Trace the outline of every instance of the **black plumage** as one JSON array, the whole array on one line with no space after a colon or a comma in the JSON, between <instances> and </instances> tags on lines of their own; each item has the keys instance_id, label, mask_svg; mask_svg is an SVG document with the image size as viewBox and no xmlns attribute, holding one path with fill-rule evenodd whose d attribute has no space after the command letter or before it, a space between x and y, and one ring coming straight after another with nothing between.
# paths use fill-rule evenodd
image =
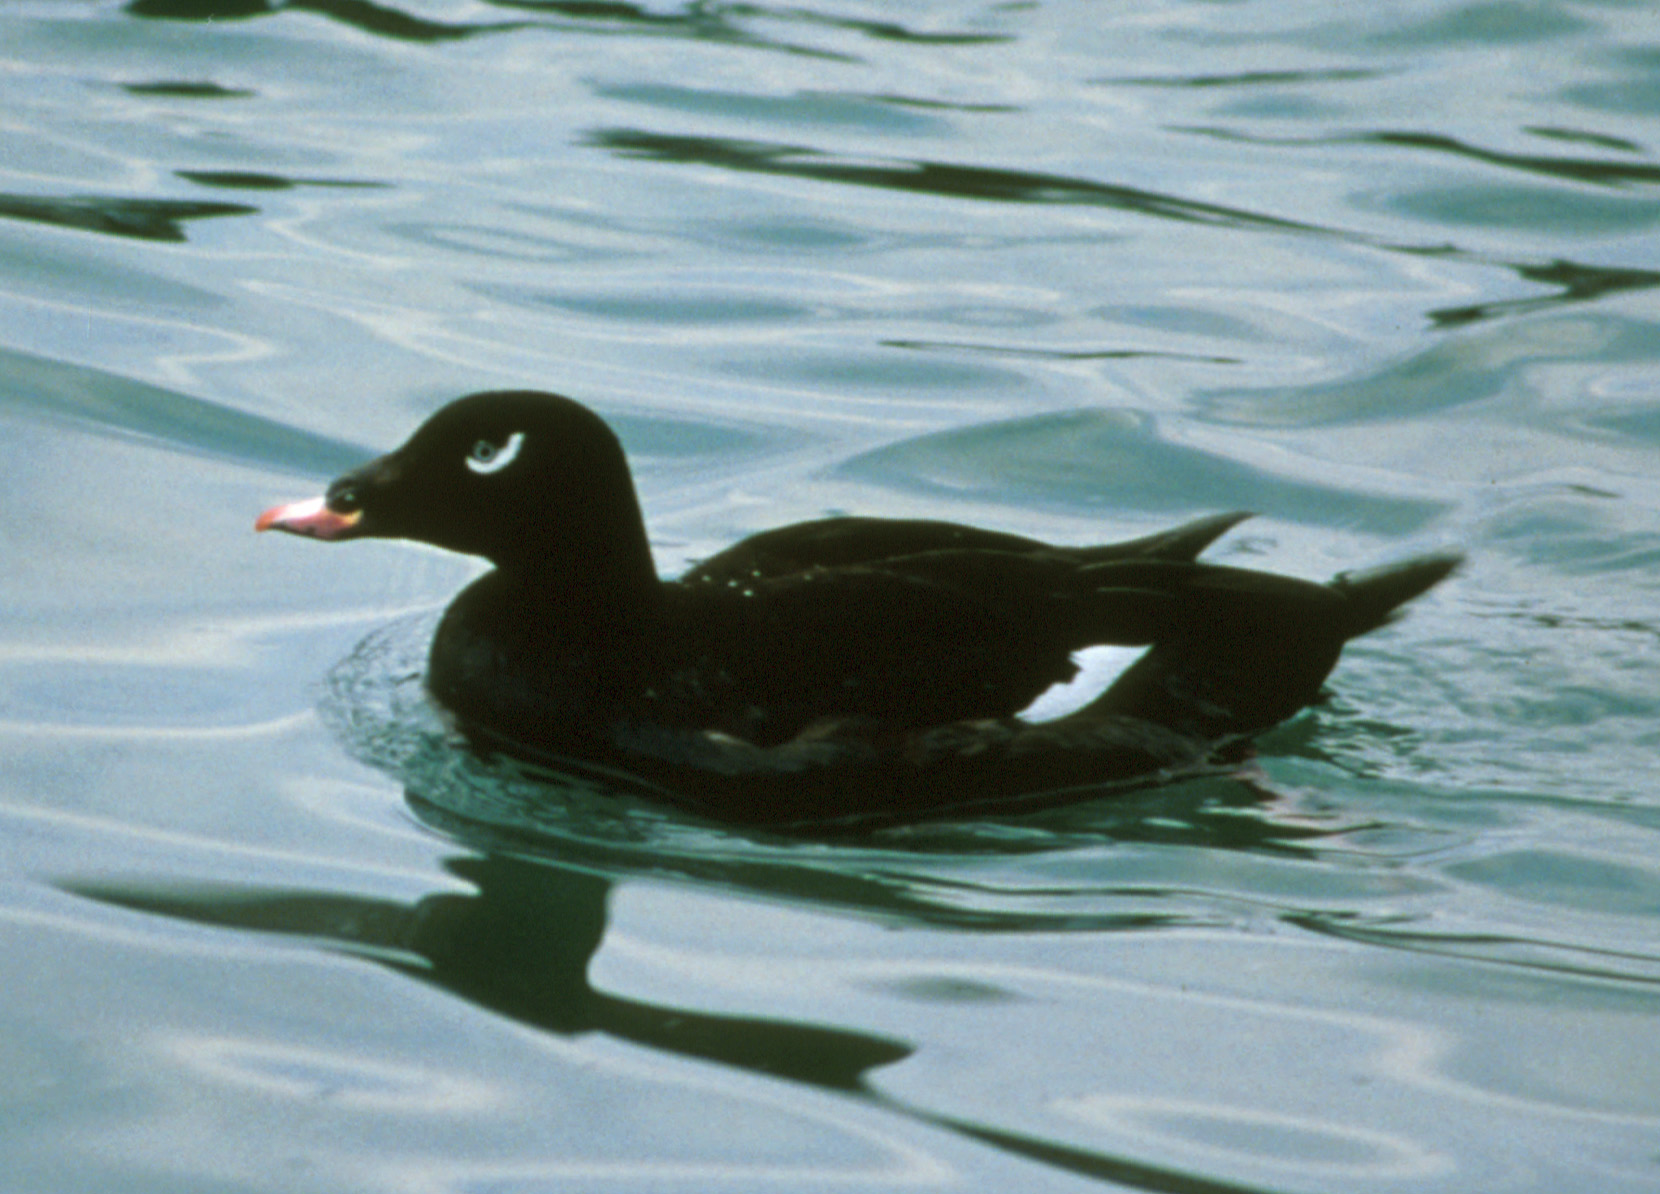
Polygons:
<instances>
[{"instance_id":1,"label":"black plumage","mask_svg":"<svg viewBox=\"0 0 1660 1194\"><path fill-rule=\"evenodd\" d=\"M624 767L715 815L759 822L856 816L900 817L1188 767L1286 718L1316 698L1345 641L1388 622L1398 606L1446 577L1458 559L1437 554L1323 584L1197 562L1199 553L1247 515L1213 515L1149 537L1105 546L1061 547L1014 535L938 521L834 517L761 532L696 565L676 581L657 577L627 461L614 434L593 411L558 395L514 391L470 395L438 411L399 449L335 480L322 499L271 509L257 525L322 538L403 537L486 558L496 566L457 596L434 635L427 682L432 693L477 738L515 749ZM1043 691L1075 676L1074 651L1108 643L1149 649L1088 707L1052 723L1028 726L1016 716Z\"/></svg>"}]
</instances>

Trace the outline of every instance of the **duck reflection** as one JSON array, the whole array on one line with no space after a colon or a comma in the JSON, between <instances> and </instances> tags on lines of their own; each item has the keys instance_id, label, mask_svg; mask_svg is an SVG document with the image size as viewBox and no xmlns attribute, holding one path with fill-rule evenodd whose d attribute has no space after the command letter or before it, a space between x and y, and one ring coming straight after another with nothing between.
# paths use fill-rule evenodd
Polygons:
<instances>
[{"instance_id":1,"label":"duck reflection","mask_svg":"<svg viewBox=\"0 0 1660 1194\"><path fill-rule=\"evenodd\" d=\"M867 1072L907 1057L913 1050L903 1043L855 1031L746 1016L709 1014L611 995L591 985L587 970L606 933L608 899L615 880L554 861L496 854L451 857L444 867L473 886L473 893L440 893L406 904L345 894L268 890L220 883L141 887L65 883L67 889L100 902L204 924L308 938L373 961L520 1022L563 1036L597 1032L659 1050L834 1089L859 1089Z\"/></svg>"}]
</instances>

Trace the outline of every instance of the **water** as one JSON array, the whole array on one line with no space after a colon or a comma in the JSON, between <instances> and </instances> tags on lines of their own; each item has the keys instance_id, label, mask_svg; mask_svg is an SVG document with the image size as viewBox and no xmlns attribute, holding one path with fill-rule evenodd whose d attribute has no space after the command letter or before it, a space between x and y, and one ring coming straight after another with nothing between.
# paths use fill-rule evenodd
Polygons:
<instances>
[{"instance_id":1,"label":"water","mask_svg":"<svg viewBox=\"0 0 1660 1194\"><path fill-rule=\"evenodd\" d=\"M0 13L0 357L5 569L0 584L0 1143L9 1189L41 1191L891 1190L1623 1190L1660 1188L1660 799L1656 795L1660 251L1660 18L1647 3L869 5L477 4L136 0L131 5L22 3ZM1248 770L1040 814L829 840L745 834L466 757L403 700L424 626L475 566L403 545L256 540L252 516L398 440L429 410L469 388L551 386L598 406L628 442L666 572L751 530L832 510L952 517L1076 543L1135 534L1215 509L1258 509L1211 557L1313 577L1441 546L1470 554L1461 575L1345 655L1329 703L1269 735Z\"/></svg>"}]
</instances>

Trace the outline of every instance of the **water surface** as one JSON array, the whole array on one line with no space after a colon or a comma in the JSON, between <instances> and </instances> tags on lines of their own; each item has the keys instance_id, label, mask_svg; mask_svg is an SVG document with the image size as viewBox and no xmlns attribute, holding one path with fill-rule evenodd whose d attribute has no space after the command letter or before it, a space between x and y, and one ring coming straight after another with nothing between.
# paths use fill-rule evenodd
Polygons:
<instances>
[{"instance_id":1,"label":"water surface","mask_svg":"<svg viewBox=\"0 0 1660 1194\"><path fill-rule=\"evenodd\" d=\"M83 5L40 1L0 14L0 428L6 480L0 635L0 1151L16 1189L160 1191L708 1190L1611 1191L1660 1187L1660 803L1651 777L1660 715L1660 331L1660 18L1644 3L1420 0L1371 10L1293 3L767 5L180 0ZM405 545L255 540L252 516L390 445L450 396L503 385L555 388L595 405L629 446L664 571L777 522L839 510L963 519L1074 543L1128 536L1221 508L1259 510L1211 558L1311 577L1447 546L1469 553L1461 575L1345 654L1326 703L1267 736L1245 770L1038 814L899 829L856 840L750 834L469 758L402 704L430 618L477 565Z\"/></svg>"}]
</instances>

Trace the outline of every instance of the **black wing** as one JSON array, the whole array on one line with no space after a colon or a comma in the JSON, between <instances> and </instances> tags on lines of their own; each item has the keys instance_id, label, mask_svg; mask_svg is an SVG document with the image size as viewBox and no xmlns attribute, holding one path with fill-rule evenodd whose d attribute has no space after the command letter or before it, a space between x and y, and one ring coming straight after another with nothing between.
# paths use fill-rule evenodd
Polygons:
<instances>
[{"instance_id":1,"label":"black wing","mask_svg":"<svg viewBox=\"0 0 1660 1194\"><path fill-rule=\"evenodd\" d=\"M903 730L955 721L1011 716L1052 684L1073 677L1072 643L1055 618L1034 615L1031 604L1001 602L996 593L967 589L936 576L870 567L810 569L779 577L665 586L664 653L652 670L666 679L654 714L671 723L718 729L761 745L781 741L828 720L860 720L879 730Z\"/></svg>"},{"instance_id":2,"label":"black wing","mask_svg":"<svg viewBox=\"0 0 1660 1194\"><path fill-rule=\"evenodd\" d=\"M1044 553L1073 558L1078 563L1136 559L1190 561L1227 530L1251 516L1245 512L1235 512L1201 518L1161 533L1126 542L1079 548L1057 547L1026 537L943 521L886 519L869 517L834 517L795 524L753 535L696 565L682 576L683 582L723 584L779 577L816 567L833 568L876 565L899 558L937 552L985 551L1018 555Z\"/></svg>"}]
</instances>

